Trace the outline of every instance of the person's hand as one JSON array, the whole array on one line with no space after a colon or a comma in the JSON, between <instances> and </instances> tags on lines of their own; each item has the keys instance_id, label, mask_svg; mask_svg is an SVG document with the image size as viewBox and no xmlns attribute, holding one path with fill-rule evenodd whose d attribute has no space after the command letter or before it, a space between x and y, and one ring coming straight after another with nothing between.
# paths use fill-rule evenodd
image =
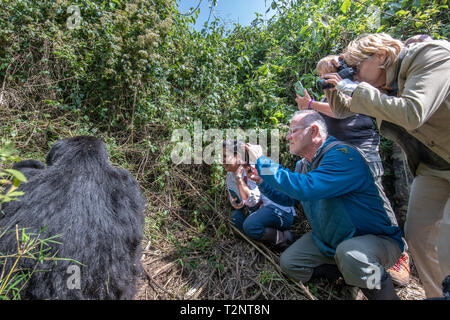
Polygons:
<instances>
[{"instance_id":1,"label":"person's hand","mask_svg":"<svg viewBox=\"0 0 450 320\"><path fill-rule=\"evenodd\" d=\"M329 84L333 84L334 86L333 88L325 89L326 90L335 90L336 85L341 81L342 81L342 79L339 75L338 73L328 73L323 75L323 77L325 80L326 78L325 83Z\"/></svg>"},{"instance_id":2,"label":"person's hand","mask_svg":"<svg viewBox=\"0 0 450 320\"><path fill-rule=\"evenodd\" d=\"M259 175L256 168L252 166L248 166L247 177L252 180L256 182L257 184L261 184L263 181L263 180Z\"/></svg>"},{"instance_id":3,"label":"person's hand","mask_svg":"<svg viewBox=\"0 0 450 320\"><path fill-rule=\"evenodd\" d=\"M310 103L311 99L311 98L306 89L304 89L304 97L299 96L301 95L296 94L296 100L299 110L307 110L308 108L308 104Z\"/></svg>"},{"instance_id":4,"label":"person's hand","mask_svg":"<svg viewBox=\"0 0 450 320\"><path fill-rule=\"evenodd\" d=\"M249 162L254 164L255 163L257 162L257 159L263 155L262 147L259 145L254 145L247 143L245 144L245 148L248 152L249 156Z\"/></svg>"},{"instance_id":5,"label":"person's hand","mask_svg":"<svg viewBox=\"0 0 450 320\"><path fill-rule=\"evenodd\" d=\"M238 205L237 202L236 204L237 198L231 198L231 203L232 207L236 209L240 209L244 207L245 203L245 201L241 201Z\"/></svg>"},{"instance_id":6,"label":"person's hand","mask_svg":"<svg viewBox=\"0 0 450 320\"><path fill-rule=\"evenodd\" d=\"M235 171L234 174L236 178L242 178L245 170L244 165L239 165Z\"/></svg>"}]
</instances>

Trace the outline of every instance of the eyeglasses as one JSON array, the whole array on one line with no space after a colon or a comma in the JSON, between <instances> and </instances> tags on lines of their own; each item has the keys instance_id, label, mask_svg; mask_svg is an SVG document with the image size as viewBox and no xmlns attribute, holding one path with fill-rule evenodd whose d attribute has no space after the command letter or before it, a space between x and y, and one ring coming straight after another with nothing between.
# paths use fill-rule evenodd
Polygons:
<instances>
[{"instance_id":1,"label":"eyeglasses","mask_svg":"<svg viewBox=\"0 0 450 320\"><path fill-rule=\"evenodd\" d=\"M290 136L288 135L292 135L294 134L296 129L306 128L303 126L295 126L297 127L290 128L288 131L287 135Z\"/></svg>"}]
</instances>

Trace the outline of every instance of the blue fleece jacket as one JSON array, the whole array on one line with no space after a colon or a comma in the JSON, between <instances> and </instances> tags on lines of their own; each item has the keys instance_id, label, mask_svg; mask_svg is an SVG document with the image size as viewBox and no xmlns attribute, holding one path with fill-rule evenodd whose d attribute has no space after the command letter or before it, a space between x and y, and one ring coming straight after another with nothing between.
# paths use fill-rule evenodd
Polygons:
<instances>
[{"instance_id":1,"label":"blue fleece jacket","mask_svg":"<svg viewBox=\"0 0 450 320\"><path fill-rule=\"evenodd\" d=\"M338 245L344 240L361 235L370 234L387 236L396 242L403 252L404 246L401 236L401 230L396 223L389 218L383 206L383 201L379 194L373 178L365 161L357 151L345 145L337 145L325 153L318 167L305 174L290 171L275 163L268 157L260 157L257 162L256 167L263 181L259 186L260 191L273 201L285 206L291 206L300 201L312 229L313 239L320 250L327 256L334 256ZM336 139L330 136L321 147L322 148Z\"/></svg>"}]
</instances>

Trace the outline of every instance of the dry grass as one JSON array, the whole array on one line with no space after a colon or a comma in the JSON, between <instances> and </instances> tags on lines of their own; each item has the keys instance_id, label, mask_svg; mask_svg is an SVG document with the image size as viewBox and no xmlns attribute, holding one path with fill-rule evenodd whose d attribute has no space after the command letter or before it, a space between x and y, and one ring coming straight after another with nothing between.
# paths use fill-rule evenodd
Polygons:
<instances>
[{"instance_id":1,"label":"dry grass","mask_svg":"<svg viewBox=\"0 0 450 320\"><path fill-rule=\"evenodd\" d=\"M309 299L332 300L365 299L360 290L346 285L342 278L333 284L325 280L311 281L306 288L287 278L278 267L279 253L271 251L260 243L251 241L232 227L227 216L232 211L221 203L219 207L213 207L209 220L211 234L206 230L200 234L195 227L187 223L188 216L182 217L171 208L167 207L168 213L165 217L166 221L159 230L160 235L152 238L146 243L142 262L148 275L147 279L141 282L141 288L135 299L173 299L196 300L201 299L216 300L262 299L275 300L302 300ZM425 298L424 291L413 267L412 280L406 288L396 288L401 299L416 300ZM209 241L205 248L194 249L184 253L178 249L189 247L189 243L195 240L198 236L203 237ZM296 216L294 233L298 237L309 228L307 222ZM185 183L185 192L199 192L192 180ZM173 233L177 238L177 244L167 240L167 235ZM177 171L171 179L182 179L183 175ZM166 202L171 192L158 196L167 198L155 203ZM175 224L182 228L177 233L171 229ZM152 216L150 209L146 216ZM212 205L211 199L207 204Z\"/></svg>"}]
</instances>

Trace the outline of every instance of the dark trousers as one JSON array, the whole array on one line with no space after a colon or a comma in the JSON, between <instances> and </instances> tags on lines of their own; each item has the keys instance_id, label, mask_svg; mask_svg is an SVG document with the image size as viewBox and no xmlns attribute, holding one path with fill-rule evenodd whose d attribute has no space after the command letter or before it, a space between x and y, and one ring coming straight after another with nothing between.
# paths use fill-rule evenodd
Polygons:
<instances>
[{"instance_id":1,"label":"dark trousers","mask_svg":"<svg viewBox=\"0 0 450 320\"><path fill-rule=\"evenodd\" d=\"M270 205L268 206L263 206L258 209L245 218L245 212L241 209L232 211L232 223L241 231L249 237L256 240L260 239L263 235L266 227L273 228L280 230L287 230L293 224L294 217L292 212L287 212L275 206Z\"/></svg>"}]
</instances>

